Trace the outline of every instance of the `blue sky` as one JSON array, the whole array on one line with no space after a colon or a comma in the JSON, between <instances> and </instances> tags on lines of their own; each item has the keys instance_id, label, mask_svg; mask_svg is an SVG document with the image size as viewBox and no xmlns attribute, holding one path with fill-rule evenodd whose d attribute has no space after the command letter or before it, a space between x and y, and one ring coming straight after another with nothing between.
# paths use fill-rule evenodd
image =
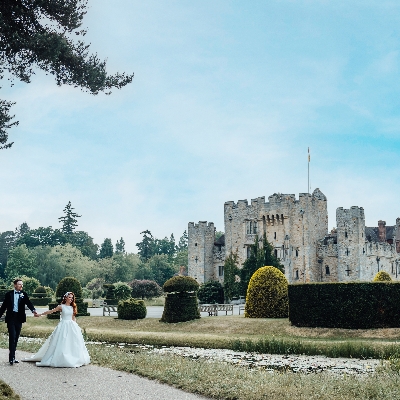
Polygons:
<instances>
[{"instance_id":1,"label":"blue sky","mask_svg":"<svg viewBox=\"0 0 400 400\"><path fill-rule=\"evenodd\" d=\"M15 143L12 149L0 152L1 176L0 231L10 230L26 220L31 227L59 225L57 219L69 200L80 215L79 228L89 232L99 244L108 236L114 242L123 236L128 250L134 252L142 230L149 229L157 238L174 234L178 239L190 221L213 220L218 230L223 230L223 205L225 201L268 196L276 192L296 194L307 191L307 147L311 148L311 188L319 187L328 197L329 227L335 226L336 207L364 206L367 226L376 226L379 218L392 225L400 214L397 198L400 188L400 86L399 73L400 3L393 1L178 1L89 0L90 7L84 22L92 51L107 59L109 72L125 71L136 73L132 84L109 95L92 96L68 86L57 87L52 77L38 71L29 85L16 82L11 88L4 81L0 96L17 102L13 110L21 124L9 133Z\"/></svg>"}]
</instances>

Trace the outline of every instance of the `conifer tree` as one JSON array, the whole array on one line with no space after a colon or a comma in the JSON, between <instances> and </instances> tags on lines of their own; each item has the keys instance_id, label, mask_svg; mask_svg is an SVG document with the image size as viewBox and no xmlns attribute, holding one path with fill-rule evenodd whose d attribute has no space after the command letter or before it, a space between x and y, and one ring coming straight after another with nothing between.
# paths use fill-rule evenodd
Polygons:
<instances>
[{"instance_id":1,"label":"conifer tree","mask_svg":"<svg viewBox=\"0 0 400 400\"><path fill-rule=\"evenodd\" d=\"M99 256L101 258L111 258L113 255L114 251L111 239L110 238L106 238L101 246Z\"/></svg>"},{"instance_id":2,"label":"conifer tree","mask_svg":"<svg viewBox=\"0 0 400 400\"><path fill-rule=\"evenodd\" d=\"M125 254L125 242L121 236L121 238L118 242L118 239L115 246L115 253Z\"/></svg>"},{"instance_id":3,"label":"conifer tree","mask_svg":"<svg viewBox=\"0 0 400 400\"><path fill-rule=\"evenodd\" d=\"M247 292L247 287L250 280L255 271L264 266L274 266L282 272L284 272L284 268L277 257L273 253L273 247L268 241L264 233L262 244L260 247L260 241L257 235L253 245L251 246L249 258L244 262L243 267L240 271L240 294L245 296Z\"/></svg>"},{"instance_id":4,"label":"conifer tree","mask_svg":"<svg viewBox=\"0 0 400 400\"><path fill-rule=\"evenodd\" d=\"M63 211L65 215L65 216L58 218L59 220L63 225L62 229L61 229L64 234L72 234L75 229L77 226L77 218L82 217L73 211L75 209L71 206L71 202L69 201Z\"/></svg>"}]
</instances>

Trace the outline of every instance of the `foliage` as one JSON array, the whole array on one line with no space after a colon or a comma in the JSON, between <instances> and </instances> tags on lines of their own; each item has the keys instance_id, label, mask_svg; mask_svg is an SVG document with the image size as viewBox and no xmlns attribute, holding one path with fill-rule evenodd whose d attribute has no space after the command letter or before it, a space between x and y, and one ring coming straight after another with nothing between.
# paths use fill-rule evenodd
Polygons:
<instances>
[{"instance_id":1,"label":"foliage","mask_svg":"<svg viewBox=\"0 0 400 400\"><path fill-rule=\"evenodd\" d=\"M188 235L186 230L185 230L182 235L180 239L179 240L178 244L176 247L177 252L181 252L187 250L188 248Z\"/></svg>"},{"instance_id":2,"label":"foliage","mask_svg":"<svg viewBox=\"0 0 400 400\"><path fill-rule=\"evenodd\" d=\"M124 254L125 252L125 242L121 236L121 238L118 242L118 239L115 246L115 252L118 253Z\"/></svg>"},{"instance_id":3,"label":"foliage","mask_svg":"<svg viewBox=\"0 0 400 400\"><path fill-rule=\"evenodd\" d=\"M72 292L75 294L75 298L78 299L78 298L82 298L82 288L80 282L76 278L72 277L66 277L62 279L61 279L57 286L56 293L56 297L57 301L61 301L66 292Z\"/></svg>"},{"instance_id":4,"label":"foliage","mask_svg":"<svg viewBox=\"0 0 400 400\"><path fill-rule=\"evenodd\" d=\"M99 256L101 258L110 258L113 256L114 250L111 239L110 238L106 238L102 244L100 249Z\"/></svg>"},{"instance_id":5,"label":"foliage","mask_svg":"<svg viewBox=\"0 0 400 400\"><path fill-rule=\"evenodd\" d=\"M240 270L238 267L237 257L237 253L232 253L225 259L224 268L224 291L226 298L231 299L239 296L241 292L240 276Z\"/></svg>"},{"instance_id":6,"label":"foliage","mask_svg":"<svg viewBox=\"0 0 400 400\"><path fill-rule=\"evenodd\" d=\"M207 304L224 304L224 290L220 282L214 281L210 281L201 285L198 291L198 298L200 303Z\"/></svg>"},{"instance_id":7,"label":"foliage","mask_svg":"<svg viewBox=\"0 0 400 400\"><path fill-rule=\"evenodd\" d=\"M392 281L392 280L390 276L387 272L383 271L381 271L377 273L373 280L374 282L378 282L383 281L381 282L388 281Z\"/></svg>"},{"instance_id":8,"label":"foliage","mask_svg":"<svg viewBox=\"0 0 400 400\"><path fill-rule=\"evenodd\" d=\"M57 219L63 224L62 229L61 229L64 234L68 235L72 234L75 229L77 226L77 218L82 217L73 211L74 209L72 206L70 200L67 205L65 207L63 211L65 215Z\"/></svg>"},{"instance_id":9,"label":"foliage","mask_svg":"<svg viewBox=\"0 0 400 400\"><path fill-rule=\"evenodd\" d=\"M41 294L46 295L47 291L46 293L46 288L43 286L38 286L34 291L34 293L39 294Z\"/></svg>"},{"instance_id":10,"label":"foliage","mask_svg":"<svg viewBox=\"0 0 400 400\"><path fill-rule=\"evenodd\" d=\"M192 293L184 292L178 292L174 293L168 293L165 300L165 304L161 321L163 322L172 323L183 322L192 320L200 318L200 313L198 307L197 297L196 292Z\"/></svg>"},{"instance_id":11,"label":"foliage","mask_svg":"<svg viewBox=\"0 0 400 400\"><path fill-rule=\"evenodd\" d=\"M10 250L8 258L7 265L5 269L5 274L8 280L12 280L12 279L21 275L33 276L37 276L37 269L35 265L35 259L33 255L29 251L26 245L21 245Z\"/></svg>"},{"instance_id":12,"label":"foliage","mask_svg":"<svg viewBox=\"0 0 400 400\"><path fill-rule=\"evenodd\" d=\"M170 238L158 239L154 238L149 230L146 230L140 233L144 236L143 237L142 241L136 244L138 249L138 253L142 261L145 262L149 260L153 257L157 255L164 255L168 257L169 262L172 262L176 252L176 248L174 236L175 235L171 234ZM183 238L182 244L184 247L184 239Z\"/></svg>"},{"instance_id":13,"label":"foliage","mask_svg":"<svg viewBox=\"0 0 400 400\"><path fill-rule=\"evenodd\" d=\"M197 292L199 288L198 282L193 278L186 276L174 276L168 280L164 283L163 288L164 292L168 293L177 292Z\"/></svg>"},{"instance_id":14,"label":"foliage","mask_svg":"<svg viewBox=\"0 0 400 400\"><path fill-rule=\"evenodd\" d=\"M108 305L114 305L118 304L118 300L115 297L115 286L112 284L104 284L103 287L106 291L106 296L105 300Z\"/></svg>"},{"instance_id":15,"label":"foliage","mask_svg":"<svg viewBox=\"0 0 400 400\"><path fill-rule=\"evenodd\" d=\"M280 263L279 259L273 254L273 248L266 238L266 235L264 234L262 243L260 248L260 242L258 236L256 236L254 244L251 246L250 255L243 264L243 266L240 271L240 295L246 295L249 282L254 273L260 268L266 265L273 266L283 272L284 272L284 267Z\"/></svg>"},{"instance_id":16,"label":"foliage","mask_svg":"<svg viewBox=\"0 0 400 400\"><path fill-rule=\"evenodd\" d=\"M89 281L92 276L96 263L96 262L83 255L80 250L68 243L68 244L62 246L46 247L38 247L31 250L31 253L35 255L35 260L37 268L36 276L43 284L55 288L58 282L63 278L67 276L73 276L79 280L84 285Z\"/></svg>"},{"instance_id":17,"label":"foliage","mask_svg":"<svg viewBox=\"0 0 400 400\"><path fill-rule=\"evenodd\" d=\"M176 273L178 269L173 264L169 262L168 256L163 254L164 255L155 255L147 262L148 266L152 273L153 280L154 280L161 286L170 278Z\"/></svg>"},{"instance_id":18,"label":"foliage","mask_svg":"<svg viewBox=\"0 0 400 400\"><path fill-rule=\"evenodd\" d=\"M7 231L0 234L0 277L2 278L6 278L5 271L9 254L9 250L13 247L16 239L15 234L13 231Z\"/></svg>"},{"instance_id":19,"label":"foliage","mask_svg":"<svg viewBox=\"0 0 400 400\"><path fill-rule=\"evenodd\" d=\"M36 229L32 229L27 232L19 238L17 239L15 244L16 246L24 244L29 248L34 248L38 246L52 246L63 245L67 243L67 239L61 230L57 229L53 229L50 225L49 227L40 227Z\"/></svg>"},{"instance_id":20,"label":"foliage","mask_svg":"<svg viewBox=\"0 0 400 400\"><path fill-rule=\"evenodd\" d=\"M126 320L134 320L146 318L147 310L143 300L139 300L131 298L127 300L119 300L117 309L118 313L118 318Z\"/></svg>"},{"instance_id":21,"label":"foliage","mask_svg":"<svg viewBox=\"0 0 400 400\"><path fill-rule=\"evenodd\" d=\"M118 282L114 283L114 295L117 300L122 300L129 299L131 296L131 288L127 283L123 282Z\"/></svg>"},{"instance_id":22,"label":"foliage","mask_svg":"<svg viewBox=\"0 0 400 400\"><path fill-rule=\"evenodd\" d=\"M216 231L215 234L215 241L216 241L221 238L224 234L224 232L220 231Z\"/></svg>"},{"instance_id":23,"label":"foliage","mask_svg":"<svg viewBox=\"0 0 400 400\"><path fill-rule=\"evenodd\" d=\"M17 278L21 279L23 283L23 291L24 291L29 295L27 296L31 296L40 285L40 281L35 278L29 277L24 275L20 276L16 275L18 276L13 277L14 279Z\"/></svg>"},{"instance_id":24,"label":"foliage","mask_svg":"<svg viewBox=\"0 0 400 400\"><path fill-rule=\"evenodd\" d=\"M173 263L174 261L175 268L179 268L182 266L184 266L187 270L188 264L188 250L186 249L176 253L175 257Z\"/></svg>"},{"instance_id":25,"label":"foliage","mask_svg":"<svg viewBox=\"0 0 400 400\"><path fill-rule=\"evenodd\" d=\"M90 292L92 300L93 299L97 299L103 296L104 291L103 288L104 282L105 284L104 279L100 278L95 278L93 279L87 283L86 287Z\"/></svg>"},{"instance_id":26,"label":"foliage","mask_svg":"<svg viewBox=\"0 0 400 400\"><path fill-rule=\"evenodd\" d=\"M138 280L136 279L128 283L131 288L131 294L133 298L150 299L161 296L162 292L162 288L155 281L149 280Z\"/></svg>"},{"instance_id":27,"label":"foliage","mask_svg":"<svg viewBox=\"0 0 400 400\"><path fill-rule=\"evenodd\" d=\"M19 400L21 399L19 395L15 393L13 389L7 384L4 381L0 380L0 400Z\"/></svg>"},{"instance_id":28,"label":"foliage","mask_svg":"<svg viewBox=\"0 0 400 400\"><path fill-rule=\"evenodd\" d=\"M265 266L258 269L253 275L250 280L247 291L245 311L245 317L254 318L288 318L288 282L283 273L273 266Z\"/></svg>"},{"instance_id":29,"label":"foliage","mask_svg":"<svg viewBox=\"0 0 400 400\"><path fill-rule=\"evenodd\" d=\"M5 71L23 82L29 83L36 67L54 76L58 85L66 84L81 88L94 94L116 88L121 88L132 81L133 75L117 74L113 76L107 75L105 61L100 61L96 54L89 54L89 46L80 40L74 42L73 37L84 36L86 32L80 29L87 5L85 0L61 1L47 0L29 1L1 0L0 5L0 79ZM12 143L8 143L7 130L17 122L11 122L13 117L8 113L13 103L2 100L0 104L0 142L1 148L11 147Z\"/></svg>"},{"instance_id":30,"label":"foliage","mask_svg":"<svg viewBox=\"0 0 400 400\"><path fill-rule=\"evenodd\" d=\"M321 283L289 285L289 318L292 324L296 326L361 329L400 327L400 282L342 282L340 283Z\"/></svg>"}]
</instances>

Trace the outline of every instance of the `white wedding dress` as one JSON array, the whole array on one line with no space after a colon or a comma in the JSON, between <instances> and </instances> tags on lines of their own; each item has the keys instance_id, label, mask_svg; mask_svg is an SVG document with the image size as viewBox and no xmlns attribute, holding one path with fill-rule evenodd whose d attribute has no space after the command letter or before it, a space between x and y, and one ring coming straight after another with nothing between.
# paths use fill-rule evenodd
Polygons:
<instances>
[{"instance_id":1,"label":"white wedding dress","mask_svg":"<svg viewBox=\"0 0 400 400\"><path fill-rule=\"evenodd\" d=\"M25 361L36 362L36 366L55 367L79 367L90 363L90 357L85 345L81 330L77 323L72 320L73 310L72 306L61 305L62 307L60 322L36 354L29 358L22 360Z\"/></svg>"}]
</instances>

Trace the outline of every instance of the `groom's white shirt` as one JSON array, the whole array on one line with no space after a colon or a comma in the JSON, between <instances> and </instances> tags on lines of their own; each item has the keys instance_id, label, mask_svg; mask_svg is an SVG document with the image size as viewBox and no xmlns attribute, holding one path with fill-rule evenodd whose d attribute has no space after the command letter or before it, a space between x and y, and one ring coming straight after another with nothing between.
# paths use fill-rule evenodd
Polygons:
<instances>
[{"instance_id":1,"label":"groom's white shirt","mask_svg":"<svg viewBox=\"0 0 400 400\"><path fill-rule=\"evenodd\" d=\"M15 291L14 289L14 299L13 310L14 312L18 312L18 302L20 294Z\"/></svg>"}]
</instances>

